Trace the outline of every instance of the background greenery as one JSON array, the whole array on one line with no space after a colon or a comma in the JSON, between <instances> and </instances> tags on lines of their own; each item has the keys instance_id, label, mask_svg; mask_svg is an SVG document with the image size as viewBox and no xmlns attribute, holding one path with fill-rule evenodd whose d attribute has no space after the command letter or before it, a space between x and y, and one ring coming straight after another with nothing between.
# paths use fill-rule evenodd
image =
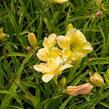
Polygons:
<instances>
[{"instance_id":1,"label":"background greenery","mask_svg":"<svg viewBox=\"0 0 109 109\"><path fill-rule=\"evenodd\" d=\"M6 34L9 34L10 37L0 41L0 102L1 104L0 109L60 109L109 109L109 87L108 85L102 88L99 88L94 86L93 90L91 94L87 96L69 96L61 93L61 90L58 86L57 89L55 85L52 80L46 84L41 79L42 74L38 72L33 69L33 65L39 63L39 61L35 54L34 55L31 51L26 51L26 47L30 46L27 39L27 35L28 31L32 31L36 34L38 42L35 51L36 54L38 48L42 47L42 42L44 37L52 33L56 33L57 35L66 34L66 24L72 23L74 27L81 30L85 35L87 40L93 45L94 51L84 58L80 64L77 64L72 68L68 70L65 70L58 80L59 81L63 75L67 78L67 82L66 86L71 85L79 85L84 83L89 82L89 75L91 71L92 75L95 72L99 72L102 76L109 66L109 6L109 0L103 0L101 7L97 7L94 0L71 0L61 5L60 4L52 3L47 0L0 0L0 27L3 27ZM99 9L103 12L103 16L93 17ZM108 10L104 10L105 7Z\"/></svg>"}]
</instances>

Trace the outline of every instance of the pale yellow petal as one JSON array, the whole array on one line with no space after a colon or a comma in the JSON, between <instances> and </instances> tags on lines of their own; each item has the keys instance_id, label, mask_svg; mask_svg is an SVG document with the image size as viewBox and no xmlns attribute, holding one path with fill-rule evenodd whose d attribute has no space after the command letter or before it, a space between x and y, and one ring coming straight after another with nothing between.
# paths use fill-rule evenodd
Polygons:
<instances>
[{"instance_id":1,"label":"pale yellow petal","mask_svg":"<svg viewBox=\"0 0 109 109\"><path fill-rule=\"evenodd\" d=\"M74 65L68 64L66 64L62 66L62 70L69 68L70 68Z\"/></svg>"},{"instance_id":2,"label":"pale yellow petal","mask_svg":"<svg viewBox=\"0 0 109 109\"><path fill-rule=\"evenodd\" d=\"M86 39L82 33L80 33L82 32L76 29L77 28L73 28L69 30L69 32L68 30L66 34L67 40L69 40L70 45L72 43L80 43L82 40L82 42L86 41Z\"/></svg>"},{"instance_id":3,"label":"pale yellow petal","mask_svg":"<svg viewBox=\"0 0 109 109\"><path fill-rule=\"evenodd\" d=\"M91 45L87 40L86 42L85 42L82 44L80 44L81 48L80 47L80 52L86 53L87 54L93 51L93 49Z\"/></svg>"},{"instance_id":4,"label":"pale yellow petal","mask_svg":"<svg viewBox=\"0 0 109 109\"><path fill-rule=\"evenodd\" d=\"M69 44L74 43L76 41L77 41L76 33L76 29L74 27L73 29L69 29L66 34L66 37L69 42Z\"/></svg>"},{"instance_id":5,"label":"pale yellow petal","mask_svg":"<svg viewBox=\"0 0 109 109\"><path fill-rule=\"evenodd\" d=\"M60 48L65 49L63 48L68 48L70 44L69 43L66 37L64 36L58 36L57 38L57 42Z\"/></svg>"},{"instance_id":6,"label":"pale yellow petal","mask_svg":"<svg viewBox=\"0 0 109 109\"><path fill-rule=\"evenodd\" d=\"M86 41L86 39L82 32L80 30L76 30L76 37L77 37L79 41L84 42Z\"/></svg>"},{"instance_id":7,"label":"pale yellow petal","mask_svg":"<svg viewBox=\"0 0 109 109\"><path fill-rule=\"evenodd\" d=\"M69 58L71 54L71 52L69 48L67 48L63 50L62 53L62 57L64 61L64 62L68 61Z\"/></svg>"},{"instance_id":8,"label":"pale yellow petal","mask_svg":"<svg viewBox=\"0 0 109 109\"><path fill-rule=\"evenodd\" d=\"M55 61L54 59L55 64L57 67L63 64L63 61L61 57L59 56L58 55Z\"/></svg>"},{"instance_id":9,"label":"pale yellow petal","mask_svg":"<svg viewBox=\"0 0 109 109\"><path fill-rule=\"evenodd\" d=\"M53 48L55 46L56 42L56 34L54 33L52 34L48 37L49 45L50 43L50 48Z\"/></svg>"},{"instance_id":10,"label":"pale yellow petal","mask_svg":"<svg viewBox=\"0 0 109 109\"><path fill-rule=\"evenodd\" d=\"M54 76L56 74L46 74L42 76L42 80L46 83L50 81Z\"/></svg>"},{"instance_id":11,"label":"pale yellow petal","mask_svg":"<svg viewBox=\"0 0 109 109\"><path fill-rule=\"evenodd\" d=\"M50 49L50 46L49 41L47 37L45 37L43 43L43 45L47 52L49 53Z\"/></svg>"},{"instance_id":12,"label":"pale yellow petal","mask_svg":"<svg viewBox=\"0 0 109 109\"><path fill-rule=\"evenodd\" d=\"M46 50L44 49L46 48L42 48L36 53L38 54L36 54L38 58L42 61L47 61L48 54Z\"/></svg>"},{"instance_id":13,"label":"pale yellow petal","mask_svg":"<svg viewBox=\"0 0 109 109\"><path fill-rule=\"evenodd\" d=\"M48 38L46 37L44 38L43 45L47 52L49 53L50 49L55 46L56 42L56 34L51 34Z\"/></svg>"},{"instance_id":14,"label":"pale yellow petal","mask_svg":"<svg viewBox=\"0 0 109 109\"><path fill-rule=\"evenodd\" d=\"M81 60L84 55L83 53L75 52L71 52L69 56L66 60L65 63L68 64L75 64L81 61Z\"/></svg>"},{"instance_id":15,"label":"pale yellow petal","mask_svg":"<svg viewBox=\"0 0 109 109\"><path fill-rule=\"evenodd\" d=\"M56 59L57 56L61 56L62 55L62 51L58 48L57 47L53 47L50 51L49 55L49 59Z\"/></svg>"},{"instance_id":16,"label":"pale yellow petal","mask_svg":"<svg viewBox=\"0 0 109 109\"><path fill-rule=\"evenodd\" d=\"M33 68L39 72L41 72L45 74L49 73L50 71L46 63L41 63L38 65L34 65Z\"/></svg>"},{"instance_id":17,"label":"pale yellow petal","mask_svg":"<svg viewBox=\"0 0 109 109\"><path fill-rule=\"evenodd\" d=\"M58 71L63 64L63 61L61 57L57 56L58 57L54 60L48 60L48 63L47 64L49 68L50 68L52 73L58 73Z\"/></svg>"},{"instance_id":18,"label":"pale yellow petal","mask_svg":"<svg viewBox=\"0 0 109 109\"><path fill-rule=\"evenodd\" d=\"M88 54L81 52L77 51L79 52L75 52L75 58L82 58L86 56Z\"/></svg>"}]
</instances>

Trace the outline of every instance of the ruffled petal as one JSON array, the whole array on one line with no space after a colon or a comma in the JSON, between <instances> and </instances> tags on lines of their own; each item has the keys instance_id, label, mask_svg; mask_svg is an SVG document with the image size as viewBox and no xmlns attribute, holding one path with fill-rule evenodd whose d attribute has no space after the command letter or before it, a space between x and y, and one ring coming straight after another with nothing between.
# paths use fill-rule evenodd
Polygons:
<instances>
[{"instance_id":1,"label":"ruffled petal","mask_svg":"<svg viewBox=\"0 0 109 109\"><path fill-rule=\"evenodd\" d=\"M77 28L73 28L69 30L69 32L68 30L66 34L67 40L69 40L70 45L72 43L80 43L82 40L82 42L86 41L86 39L82 33L80 33L82 32L76 29Z\"/></svg>"},{"instance_id":2,"label":"ruffled petal","mask_svg":"<svg viewBox=\"0 0 109 109\"><path fill-rule=\"evenodd\" d=\"M50 49L50 45L47 37L45 37L43 43L43 45L46 51L49 53Z\"/></svg>"},{"instance_id":3,"label":"ruffled petal","mask_svg":"<svg viewBox=\"0 0 109 109\"><path fill-rule=\"evenodd\" d=\"M54 59L55 66L57 66L57 68L63 64L63 61L61 57L59 56L58 55L55 61Z\"/></svg>"},{"instance_id":4,"label":"ruffled petal","mask_svg":"<svg viewBox=\"0 0 109 109\"><path fill-rule=\"evenodd\" d=\"M39 72L43 72L41 73L46 74L50 72L50 71L46 63L41 63L38 65L34 65L33 68Z\"/></svg>"},{"instance_id":5,"label":"ruffled petal","mask_svg":"<svg viewBox=\"0 0 109 109\"><path fill-rule=\"evenodd\" d=\"M81 48L80 47L80 52L86 53L87 54L93 51L93 49L91 45L87 40L86 42L85 42L82 44L80 44Z\"/></svg>"},{"instance_id":6,"label":"ruffled petal","mask_svg":"<svg viewBox=\"0 0 109 109\"><path fill-rule=\"evenodd\" d=\"M58 48L57 47L53 47L50 51L49 55L49 59L54 60L52 59L56 59L57 56L61 56L62 55L62 51Z\"/></svg>"},{"instance_id":7,"label":"ruffled petal","mask_svg":"<svg viewBox=\"0 0 109 109\"><path fill-rule=\"evenodd\" d=\"M78 39L78 41L85 42L86 40L85 36L83 34L80 30L76 30L76 36Z\"/></svg>"},{"instance_id":8,"label":"ruffled petal","mask_svg":"<svg viewBox=\"0 0 109 109\"><path fill-rule=\"evenodd\" d=\"M50 48L53 48L55 46L56 42L56 34L54 33L52 34L48 37L49 45L50 43Z\"/></svg>"},{"instance_id":9,"label":"ruffled petal","mask_svg":"<svg viewBox=\"0 0 109 109\"><path fill-rule=\"evenodd\" d=\"M48 54L46 50L44 49L46 48L43 48L39 49L39 50L36 55L37 55L38 58L42 61L47 61Z\"/></svg>"},{"instance_id":10,"label":"ruffled petal","mask_svg":"<svg viewBox=\"0 0 109 109\"><path fill-rule=\"evenodd\" d=\"M66 64L62 66L62 70L69 68L70 68L74 65L68 64Z\"/></svg>"},{"instance_id":11,"label":"ruffled petal","mask_svg":"<svg viewBox=\"0 0 109 109\"><path fill-rule=\"evenodd\" d=\"M69 44L67 38L64 36L58 36L57 38L57 42L60 48L65 49L63 48L68 48L69 46Z\"/></svg>"},{"instance_id":12,"label":"ruffled petal","mask_svg":"<svg viewBox=\"0 0 109 109\"><path fill-rule=\"evenodd\" d=\"M63 50L62 53L62 57L64 61L64 62L69 61L69 58L71 54L71 52L69 48L67 48Z\"/></svg>"},{"instance_id":13,"label":"ruffled petal","mask_svg":"<svg viewBox=\"0 0 109 109\"><path fill-rule=\"evenodd\" d=\"M63 70L61 68L63 64L63 61L61 57L57 56L58 57L54 60L48 60L47 66L49 67L50 71L50 73L55 74L57 74L61 72Z\"/></svg>"},{"instance_id":14,"label":"ruffled petal","mask_svg":"<svg viewBox=\"0 0 109 109\"><path fill-rule=\"evenodd\" d=\"M46 74L42 76L42 80L46 83L50 81L54 76L56 74Z\"/></svg>"},{"instance_id":15,"label":"ruffled petal","mask_svg":"<svg viewBox=\"0 0 109 109\"><path fill-rule=\"evenodd\" d=\"M50 49L55 46L56 42L56 34L51 34L48 38L46 37L44 38L43 45L47 52L49 53Z\"/></svg>"}]
</instances>

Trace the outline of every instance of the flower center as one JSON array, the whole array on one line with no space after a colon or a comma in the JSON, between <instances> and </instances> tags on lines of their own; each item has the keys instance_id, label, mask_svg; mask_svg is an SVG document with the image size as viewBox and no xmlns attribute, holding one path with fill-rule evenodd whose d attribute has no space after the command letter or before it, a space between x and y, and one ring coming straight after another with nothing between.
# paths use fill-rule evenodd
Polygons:
<instances>
[{"instance_id":1,"label":"flower center","mask_svg":"<svg viewBox=\"0 0 109 109\"><path fill-rule=\"evenodd\" d=\"M70 46L71 51L75 50L77 46L77 43L72 43Z\"/></svg>"}]
</instances>

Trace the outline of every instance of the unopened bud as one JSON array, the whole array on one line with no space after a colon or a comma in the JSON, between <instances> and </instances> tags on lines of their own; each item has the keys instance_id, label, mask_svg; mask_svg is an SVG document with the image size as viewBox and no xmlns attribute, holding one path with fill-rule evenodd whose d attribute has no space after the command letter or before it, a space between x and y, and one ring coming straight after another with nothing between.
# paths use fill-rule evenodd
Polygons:
<instances>
[{"instance_id":1,"label":"unopened bud","mask_svg":"<svg viewBox=\"0 0 109 109\"><path fill-rule=\"evenodd\" d=\"M79 86L68 86L64 92L70 95L76 96L79 95L86 95L90 94L93 87L94 86L90 84L92 83L85 83L87 84L83 84Z\"/></svg>"},{"instance_id":2,"label":"unopened bud","mask_svg":"<svg viewBox=\"0 0 109 109\"><path fill-rule=\"evenodd\" d=\"M8 35L3 32L3 28L0 28L0 40L2 40L8 37L10 36Z\"/></svg>"},{"instance_id":3,"label":"unopened bud","mask_svg":"<svg viewBox=\"0 0 109 109\"><path fill-rule=\"evenodd\" d=\"M52 2L56 2L57 3L62 4L68 1L69 0L52 0Z\"/></svg>"},{"instance_id":4,"label":"unopened bud","mask_svg":"<svg viewBox=\"0 0 109 109\"><path fill-rule=\"evenodd\" d=\"M63 88L66 84L66 78L64 77L62 77L60 81L60 86Z\"/></svg>"},{"instance_id":5,"label":"unopened bud","mask_svg":"<svg viewBox=\"0 0 109 109\"><path fill-rule=\"evenodd\" d=\"M99 10L98 12L97 10L96 16L99 17L103 15L103 12Z\"/></svg>"},{"instance_id":6,"label":"unopened bud","mask_svg":"<svg viewBox=\"0 0 109 109\"><path fill-rule=\"evenodd\" d=\"M104 81L102 77L99 73L95 72L97 73L95 73L89 78L90 82L99 87L103 86L104 85Z\"/></svg>"},{"instance_id":7,"label":"unopened bud","mask_svg":"<svg viewBox=\"0 0 109 109\"><path fill-rule=\"evenodd\" d=\"M73 28L73 25L71 23L67 25L67 31Z\"/></svg>"},{"instance_id":8,"label":"unopened bud","mask_svg":"<svg viewBox=\"0 0 109 109\"><path fill-rule=\"evenodd\" d=\"M102 2L102 0L95 0L97 8L98 7L100 7Z\"/></svg>"},{"instance_id":9,"label":"unopened bud","mask_svg":"<svg viewBox=\"0 0 109 109\"><path fill-rule=\"evenodd\" d=\"M31 32L31 33L28 34L28 40L31 46L34 48L36 47L37 41L35 34Z\"/></svg>"}]
</instances>

